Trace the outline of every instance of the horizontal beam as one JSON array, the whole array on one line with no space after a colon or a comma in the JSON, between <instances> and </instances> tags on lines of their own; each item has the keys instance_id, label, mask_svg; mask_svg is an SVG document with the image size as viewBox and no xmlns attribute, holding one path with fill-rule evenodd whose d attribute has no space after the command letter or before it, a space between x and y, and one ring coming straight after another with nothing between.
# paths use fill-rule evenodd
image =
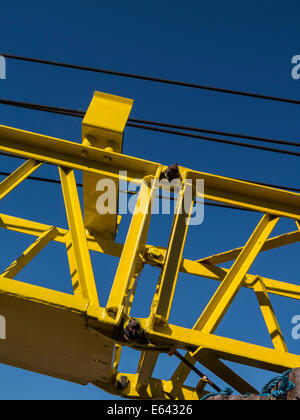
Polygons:
<instances>
[{"instance_id":1,"label":"horizontal beam","mask_svg":"<svg viewBox=\"0 0 300 420\"><path fill-rule=\"evenodd\" d=\"M225 268L221 267L216 267L212 265L204 263L199 263L195 261L184 259L182 264L181 271L184 273L219 281L222 281L225 277L229 270ZM289 283L268 278L260 276L260 278L263 282L268 292L269 293L289 298L294 299L300 300L300 286L295 284ZM258 276L248 273L243 281L242 286L247 288L254 289L254 286L257 281Z\"/></svg>"},{"instance_id":2,"label":"horizontal beam","mask_svg":"<svg viewBox=\"0 0 300 420\"><path fill-rule=\"evenodd\" d=\"M83 298L79 298L72 295L61 292L22 282L9 278L0 275L0 295L3 294L13 296L17 299L20 299L26 301L38 302L46 307L49 306L64 310L68 310L79 314L85 316L89 306L89 301Z\"/></svg>"},{"instance_id":3,"label":"horizontal beam","mask_svg":"<svg viewBox=\"0 0 300 420\"><path fill-rule=\"evenodd\" d=\"M71 234L74 256L74 262L78 275L78 279L84 298L88 298L93 306L99 306L99 300L94 275L87 242L80 204L75 178L74 171L66 168L59 168L60 176L66 211L69 227Z\"/></svg>"},{"instance_id":4,"label":"horizontal beam","mask_svg":"<svg viewBox=\"0 0 300 420\"><path fill-rule=\"evenodd\" d=\"M145 399L166 400L171 399L170 390L171 392L170 382L154 378L150 379L148 387L144 390L140 391L138 384L138 374L117 373L116 381L120 380L122 376L126 376L130 384L130 386L123 391L119 389L113 384L109 384L98 381L93 382L93 386L94 385L109 393L129 399ZM203 391L199 392L194 388L187 386L183 386L180 393L178 397L179 400L185 400L189 401L194 400L198 400L209 392Z\"/></svg>"},{"instance_id":5,"label":"horizontal beam","mask_svg":"<svg viewBox=\"0 0 300 420\"><path fill-rule=\"evenodd\" d=\"M3 214L0 214L0 228L4 228L13 231L35 236L39 236L51 228L52 226ZM225 278L226 274L229 270L221 267L216 267L212 265L187 259L183 259L180 271L184 273L214 280L221 281ZM268 293L286 297L288 298L300 300L300 286L295 284L280 281L260 276L266 288ZM97 242L93 237L89 235L87 236L88 246L91 251L107 254L118 258L122 255L123 244L113 242L97 238ZM257 275L247 274L242 286L252 289L257 281ZM66 236L70 231L61 228L57 228L57 235L54 241L66 244ZM166 249L159 248L165 256ZM154 248L150 245L147 245L146 248Z\"/></svg>"},{"instance_id":6,"label":"horizontal beam","mask_svg":"<svg viewBox=\"0 0 300 420\"><path fill-rule=\"evenodd\" d=\"M0 214L0 227L9 230L29 235L35 236L39 236L49 230L52 226L8 215ZM87 238L89 249L92 251L103 253L116 257L120 257L124 245L117 243L99 238L98 237L96 241L95 238L88 234ZM57 227L57 235L54 239L54 241L64 244L66 244L68 241L66 236L69 234L69 230Z\"/></svg>"},{"instance_id":7,"label":"horizontal beam","mask_svg":"<svg viewBox=\"0 0 300 420\"><path fill-rule=\"evenodd\" d=\"M63 167L95 173L110 178L119 178L119 170L127 170L129 180L136 179L140 179L148 175L154 175L159 165L152 162L96 148L68 141L4 126L0 126L0 150L4 152L30 159L36 160Z\"/></svg>"},{"instance_id":8,"label":"horizontal beam","mask_svg":"<svg viewBox=\"0 0 300 420\"><path fill-rule=\"evenodd\" d=\"M275 216L281 216L300 220L300 194L252 183L239 180L195 171L188 171L187 178L193 181L199 180L203 180L205 191L204 195L205 199L232 205L251 210L254 210L266 214L271 214ZM202 197L201 193L197 194Z\"/></svg>"},{"instance_id":9,"label":"horizontal beam","mask_svg":"<svg viewBox=\"0 0 300 420\"><path fill-rule=\"evenodd\" d=\"M300 241L300 231L294 231L288 233L276 236L267 240L261 250L261 252L278 248L279 247L292 244ZM197 262L202 263L208 263L214 265L216 265L231 261L236 259L244 247L240 247L217 254L197 260Z\"/></svg>"},{"instance_id":10,"label":"horizontal beam","mask_svg":"<svg viewBox=\"0 0 300 420\"><path fill-rule=\"evenodd\" d=\"M160 164L92 147L68 141L0 125L0 150L7 153L56 165L100 174L109 177L118 178L119 170L127 170L129 179L136 178L142 179L146 176L155 174ZM189 170L181 167L180 170L188 171L186 178L192 181L204 180L205 190L204 197L207 199L261 212L300 220L300 194L264 186L235 179Z\"/></svg>"},{"instance_id":11,"label":"horizontal beam","mask_svg":"<svg viewBox=\"0 0 300 420\"><path fill-rule=\"evenodd\" d=\"M225 360L275 372L282 372L291 368L296 368L300 366L300 355L293 354L279 351L256 345L214 335L169 324L167 328L165 327L157 326L153 329L147 328L147 334L151 342L156 344L185 349L200 348L206 350L212 350L216 357ZM147 320L140 320L143 325L146 325ZM201 351L198 356L201 357Z\"/></svg>"},{"instance_id":12,"label":"horizontal beam","mask_svg":"<svg viewBox=\"0 0 300 420\"><path fill-rule=\"evenodd\" d=\"M35 258L42 249L46 247L48 243L54 239L56 235L56 228L52 227L47 231L42 234L36 239L34 243L29 246L1 275L8 278L15 278L18 273L34 258Z\"/></svg>"}]
</instances>

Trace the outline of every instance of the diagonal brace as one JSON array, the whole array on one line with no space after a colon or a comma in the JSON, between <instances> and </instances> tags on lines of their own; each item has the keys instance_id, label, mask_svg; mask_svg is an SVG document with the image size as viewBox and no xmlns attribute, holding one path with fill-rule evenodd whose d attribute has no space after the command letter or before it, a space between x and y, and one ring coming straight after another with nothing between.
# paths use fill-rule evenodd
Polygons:
<instances>
[{"instance_id":1,"label":"diagonal brace","mask_svg":"<svg viewBox=\"0 0 300 420\"><path fill-rule=\"evenodd\" d=\"M289 352L286 344L276 316L266 288L261 280L258 277L258 281L255 283L254 288L258 301L260 307L267 327L275 349L284 352Z\"/></svg>"},{"instance_id":2,"label":"diagonal brace","mask_svg":"<svg viewBox=\"0 0 300 420\"><path fill-rule=\"evenodd\" d=\"M262 219L247 243L224 279L200 317L195 326L194 329L200 330L204 332L211 333L215 332L215 331L241 287L243 280L267 239L277 223L279 219L279 217L268 215L264 215Z\"/></svg>"},{"instance_id":3,"label":"diagonal brace","mask_svg":"<svg viewBox=\"0 0 300 420\"><path fill-rule=\"evenodd\" d=\"M87 241L78 194L74 172L73 170L62 168L60 167L59 169L63 193L69 226L71 233L74 250L75 259L74 264L76 264L78 275L78 279L83 295L83 297L89 299L92 305L99 306L99 302L92 266Z\"/></svg>"},{"instance_id":4,"label":"diagonal brace","mask_svg":"<svg viewBox=\"0 0 300 420\"><path fill-rule=\"evenodd\" d=\"M0 183L0 200L3 198L15 188L23 181L42 165L42 163L35 160L30 159L27 161L17 169Z\"/></svg>"},{"instance_id":5,"label":"diagonal brace","mask_svg":"<svg viewBox=\"0 0 300 420\"><path fill-rule=\"evenodd\" d=\"M231 303L241 287L243 280L256 257L274 228L279 219L278 217L268 215L264 215L262 219L230 270L227 273L224 279L211 300L195 325L193 329L211 333L215 331L222 319ZM193 355L188 353L186 357L189 355L190 362L196 363L196 356L202 349L198 349ZM181 363L176 370L177 374L184 367ZM185 377L187 377L190 371L185 368ZM182 385L181 380L179 377L179 381ZM177 388L179 385L177 382Z\"/></svg>"},{"instance_id":6,"label":"diagonal brace","mask_svg":"<svg viewBox=\"0 0 300 420\"><path fill-rule=\"evenodd\" d=\"M12 279L32 260L48 243L54 239L57 234L57 230L54 226L44 233L37 238L35 242L24 251L21 256L10 265L1 275L1 276Z\"/></svg>"},{"instance_id":7,"label":"diagonal brace","mask_svg":"<svg viewBox=\"0 0 300 420\"><path fill-rule=\"evenodd\" d=\"M182 262L182 258L191 216L193 210L194 198L194 194L190 189L184 177L183 182L183 187L180 192L173 221L172 229L164 263L159 280L159 289L153 301L151 319L155 320L156 316L164 322L168 321L170 314L178 277Z\"/></svg>"}]
</instances>

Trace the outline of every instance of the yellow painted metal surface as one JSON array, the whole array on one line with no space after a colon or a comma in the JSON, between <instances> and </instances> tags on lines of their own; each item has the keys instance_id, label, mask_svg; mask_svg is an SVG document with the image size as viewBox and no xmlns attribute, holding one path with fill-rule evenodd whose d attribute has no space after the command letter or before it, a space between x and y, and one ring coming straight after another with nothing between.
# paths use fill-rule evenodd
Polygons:
<instances>
[{"instance_id":1,"label":"yellow painted metal surface","mask_svg":"<svg viewBox=\"0 0 300 420\"><path fill-rule=\"evenodd\" d=\"M174 347L186 351L186 359L192 364L199 362L225 382L241 393L256 392L254 384L249 384L222 361L224 360L277 372L300 366L300 355L289 353L269 296L273 294L300 301L300 286L294 281L284 282L250 273L252 264L260 253L300 241L300 195L290 192L196 171L180 167L181 178L190 180L205 179L204 198L262 212L261 221L244 246L195 261L182 256L189 227L184 221L190 217L197 190L183 208L183 199L186 193L185 183L179 193L178 207L182 210L181 214L175 214L167 248L147 243L152 204L156 191L163 187L157 183L167 166L122 154L123 133L133 101L97 92L83 122L83 145L7 127L0 126L0 150L28 159L25 163L0 184L0 200L8 194L44 163L58 166L68 225L68 229L19 218L12 215L0 214L0 228L33 236L32 244L18 257L5 262L7 267L0 276L0 300L1 312L10 324L6 340L1 341L0 362L83 384L91 383L111 393L125 398L198 399L207 393L207 380L201 379L195 388L184 385L192 369L180 362L168 381L152 377L160 354ZM243 286L255 294L273 344L273 349L218 336L215 331ZM95 185L106 176L118 185L120 170L128 172L127 181L140 178L141 186L135 211L124 244L115 242L115 233L120 218L116 215L99 215L95 209ZM60 243L68 258L73 294L67 294L17 281L13 278L52 241ZM199 289L201 285L201 277L219 281L220 285L192 329L170 324L169 320L179 271L199 277ZM131 317L138 279L147 264L159 268L160 273L148 318L138 320L149 340L142 344L124 337L124 327ZM100 306L90 255L91 251L119 258L119 263L106 307ZM123 346L128 346L139 353L140 359L135 374L118 372ZM269 238L280 217L295 219L298 230ZM73 170L81 170L84 175L84 216L81 208ZM117 385L122 376L127 376L128 384L123 389ZM219 266L229 261L234 261L230 269Z\"/></svg>"},{"instance_id":2,"label":"yellow painted metal surface","mask_svg":"<svg viewBox=\"0 0 300 420\"><path fill-rule=\"evenodd\" d=\"M93 99L89 107L83 120L82 129L83 145L89 146L109 152L122 153L124 130L133 105L132 100L99 92L95 92ZM117 198L119 194L119 185L118 181L112 177L102 177L89 172L83 171L84 198L84 222L87 229L93 236L111 240L115 239L117 231L117 213L118 199L115 200L115 212L107 212L106 208L100 202L96 208L97 200L99 196L99 183L105 178L109 182L113 183ZM105 182L101 188L107 188L107 182ZM109 161L111 158L108 154L105 158Z\"/></svg>"},{"instance_id":3,"label":"yellow painted metal surface","mask_svg":"<svg viewBox=\"0 0 300 420\"><path fill-rule=\"evenodd\" d=\"M155 176L147 180L142 184L137 203L135 213L133 214L131 223L126 240L122 253L112 289L109 298L107 305L107 311L114 319L119 320L126 306L126 302L129 296L130 290L128 290L132 277L134 277L136 273L136 268L142 248L145 244L147 237L149 226L147 222L151 216L151 204L157 189L157 184L154 182L151 186L150 181L159 179L161 168L159 168Z\"/></svg>"},{"instance_id":4,"label":"yellow painted metal surface","mask_svg":"<svg viewBox=\"0 0 300 420\"><path fill-rule=\"evenodd\" d=\"M187 234L189 225L187 222L190 218L194 202L194 198L191 194L187 200L186 186L180 192L176 210L177 212L174 216L173 224L167 251L159 280L159 290L157 298L155 296L152 307L153 318L151 322L152 324L157 319L161 322L167 323L169 318L175 291L178 276L181 263Z\"/></svg>"},{"instance_id":5,"label":"yellow painted metal surface","mask_svg":"<svg viewBox=\"0 0 300 420\"><path fill-rule=\"evenodd\" d=\"M32 160L28 160L20 167L4 180L0 183L0 199L4 198L7 194L19 185L25 179L30 175L37 169L42 165L42 163Z\"/></svg>"},{"instance_id":6,"label":"yellow painted metal surface","mask_svg":"<svg viewBox=\"0 0 300 420\"><path fill-rule=\"evenodd\" d=\"M101 377L103 382L109 383L111 379L111 366L113 351L113 343L98 336L87 330L85 323L86 310L90 302L86 299L78 299L73 296L18 282L14 280L2 277L0 283L0 300L1 314L6 318L8 327L6 340L1 340L0 353L0 362L28 370L81 384L87 384Z\"/></svg>"},{"instance_id":7,"label":"yellow painted metal surface","mask_svg":"<svg viewBox=\"0 0 300 420\"><path fill-rule=\"evenodd\" d=\"M254 288L258 301L260 307L267 327L275 349L280 350L278 351L289 352L286 344L281 330L273 308L268 294L263 282L259 280L255 284Z\"/></svg>"},{"instance_id":8,"label":"yellow painted metal surface","mask_svg":"<svg viewBox=\"0 0 300 420\"><path fill-rule=\"evenodd\" d=\"M73 264L78 275L78 280L79 284L72 286L80 287L83 297L89 299L92 305L98 306L99 303L95 281L84 227L82 220L82 216L75 178L73 170L63 168L59 168L63 193L69 226L74 253L75 254L68 257L74 257Z\"/></svg>"}]
</instances>

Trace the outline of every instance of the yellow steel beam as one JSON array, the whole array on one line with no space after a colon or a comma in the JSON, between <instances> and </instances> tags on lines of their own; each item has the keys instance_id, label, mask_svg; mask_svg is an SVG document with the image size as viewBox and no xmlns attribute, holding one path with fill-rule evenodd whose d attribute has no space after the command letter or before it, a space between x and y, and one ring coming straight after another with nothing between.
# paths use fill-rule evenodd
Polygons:
<instances>
[{"instance_id":1,"label":"yellow steel beam","mask_svg":"<svg viewBox=\"0 0 300 420\"><path fill-rule=\"evenodd\" d=\"M130 314L134 298L138 284L139 279L141 275L145 264L143 260L141 258L137 258L137 261L135 267L135 271L133 272L124 295L124 313L128 316Z\"/></svg>"},{"instance_id":2,"label":"yellow steel beam","mask_svg":"<svg viewBox=\"0 0 300 420\"><path fill-rule=\"evenodd\" d=\"M79 273L77 267L76 256L73 243L71 232L69 230L69 232L65 234L64 239L65 237L65 241L68 259L71 278L73 289L74 295L78 297L84 297L84 293L83 292L80 283Z\"/></svg>"},{"instance_id":3,"label":"yellow steel beam","mask_svg":"<svg viewBox=\"0 0 300 420\"><path fill-rule=\"evenodd\" d=\"M156 163L116 153L106 150L102 150L92 147L39 134L29 132L9 127L0 126L0 150L12 154L58 166L90 172L103 176L112 177L119 180L119 171L123 169L128 171L128 178L130 181L143 178L149 175L154 175L160 165Z\"/></svg>"},{"instance_id":4,"label":"yellow steel beam","mask_svg":"<svg viewBox=\"0 0 300 420\"><path fill-rule=\"evenodd\" d=\"M187 274L189 274L221 281L225 278L229 271L230 270L222 267L215 267L214 265L203 263L199 263L195 261L184 259L182 264L181 271ZM264 277L261 277L267 289L268 293L282 296L294 299L300 300L300 286L295 284L288 283ZM257 275L247 274L243 281L242 286L252 289L257 280Z\"/></svg>"},{"instance_id":5,"label":"yellow steel beam","mask_svg":"<svg viewBox=\"0 0 300 420\"><path fill-rule=\"evenodd\" d=\"M300 241L300 231L294 231L288 233L276 236L267 240L261 250L261 252L278 248L279 247L295 243ZM234 249L217 254L197 260L197 262L202 263L208 263L213 265L217 265L223 263L236 259L242 250L243 246L238 248Z\"/></svg>"},{"instance_id":6,"label":"yellow steel beam","mask_svg":"<svg viewBox=\"0 0 300 420\"><path fill-rule=\"evenodd\" d=\"M202 398L205 395L207 395L207 392L204 391L206 386L207 386L208 382L207 378L204 377L200 379L195 389L195 391L194 395L192 399L194 400L198 400Z\"/></svg>"},{"instance_id":7,"label":"yellow steel beam","mask_svg":"<svg viewBox=\"0 0 300 420\"><path fill-rule=\"evenodd\" d=\"M57 231L54 226L47 231L39 236L34 243L25 250L18 259L13 262L1 275L1 276L10 278L14 278L36 255L51 241L56 237Z\"/></svg>"},{"instance_id":8,"label":"yellow steel beam","mask_svg":"<svg viewBox=\"0 0 300 420\"><path fill-rule=\"evenodd\" d=\"M264 215L262 219L230 270L229 271L195 325L194 329L200 330L204 332L214 332L219 324L240 288L243 280L255 259L259 253L264 243L274 228L279 219L279 218L268 215Z\"/></svg>"},{"instance_id":9,"label":"yellow steel beam","mask_svg":"<svg viewBox=\"0 0 300 420\"><path fill-rule=\"evenodd\" d=\"M116 344L114 348L114 352L113 369L113 377L116 377L118 373L118 370L121 356L122 350L122 346L117 344Z\"/></svg>"},{"instance_id":10,"label":"yellow steel beam","mask_svg":"<svg viewBox=\"0 0 300 420\"><path fill-rule=\"evenodd\" d=\"M198 361L209 370L241 394L245 394L249 392L256 394L257 390L238 375L231 369L223 363L210 351L202 351L198 356ZM177 368L174 372L172 376L170 381L172 384L172 395L178 395L183 384L189 376L191 370L186 364L180 363ZM187 353L185 357L188 362L195 365L195 360L191 354Z\"/></svg>"},{"instance_id":11,"label":"yellow steel beam","mask_svg":"<svg viewBox=\"0 0 300 420\"><path fill-rule=\"evenodd\" d=\"M52 227L48 225L4 214L0 214L0 227L9 230L26 234L34 236L38 236L50 229ZM96 239L88 233L87 238L89 249L96 252L103 253L116 257L120 257L123 249L123 244L117 243L99 238ZM68 230L57 227L57 235L54 241L65 244L67 241L66 237L69 233Z\"/></svg>"},{"instance_id":12,"label":"yellow steel beam","mask_svg":"<svg viewBox=\"0 0 300 420\"><path fill-rule=\"evenodd\" d=\"M286 344L276 316L267 291L262 281L259 279L254 286L255 293L267 327L275 349L279 351L288 352L288 349Z\"/></svg>"},{"instance_id":13,"label":"yellow steel beam","mask_svg":"<svg viewBox=\"0 0 300 420\"><path fill-rule=\"evenodd\" d=\"M128 317L130 316L131 309L138 284L138 281L144 267L144 262L141 258L137 258L135 266L135 270L131 277L124 295L124 315ZM117 345L115 346L114 369L115 376L118 372L117 372L122 352L122 346ZM145 231L144 235L145 237L148 227L148 223L145 227Z\"/></svg>"},{"instance_id":14,"label":"yellow steel beam","mask_svg":"<svg viewBox=\"0 0 300 420\"><path fill-rule=\"evenodd\" d=\"M8 333L6 339L1 342L0 362L20 368L82 384L86 384L100 378L104 381L109 381L111 376L111 366L113 350L113 345L110 340L103 337L98 337L86 328L87 316L87 311L90 306L89 299L80 299L72 295L51 290L3 277L0 277L0 299L1 313L7 320Z\"/></svg>"},{"instance_id":15,"label":"yellow steel beam","mask_svg":"<svg viewBox=\"0 0 300 420\"><path fill-rule=\"evenodd\" d=\"M300 231L295 231L293 232L285 233L283 234L267 240L261 250L261 252L281 247L282 246L293 244L300 241ZM196 262L202 263L206 263L216 265L231 261L236 259L242 251L243 247L232 249L229 251L222 252L219 254L209 256L211 257L201 258Z\"/></svg>"},{"instance_id":16,"label":"yellow steel beam","mask_svg":"<svg viewBox=\"0 0 300 420\"><path fill-rule=\"evenodd\" d=\"M83 297L89 299L92 305L99 306L99 303L95 281L84 228L83 221L74 173L74 171L63 168L59 168L64 199L69 226L71 233L74 249L76 269L78 273L78 280L83 293Z\"/></svg>"},{"instance_id":17,"label":"yellow steel beam","mask_svg":"<svg viewBox=\"0 0 300 420\"><path fill-rule=\"evenodd\" d=\"M0 200L3 198L36 170L42 165L42 163L31 159L27 161L17 169L0 183Z\"/></svg>"},{"instance_id":18,"label":"yellow steel beam","mask_svg":"<svg viewBox=\"0 0 300 420\"><path fill-rule=\"evenodd\" d=\"M127 156L109 151L105 151L92 147L82 145L72 142L4 126L0 126L0 150L12 154L64 167L86 171L110 177L119 178L119 172L120 168L128 171L128 176L130 180L155 174L160 164ZM292 192L272 188L261 185L215 175L189 170L187 170L187 179L194 181L201 179L205 184L205 191L204 198L266 213L300 220L300 195Z\"/></svg>"},{"instance_id":19,"label":"yellow steel beam","mask_svg":"<svg viewBox=\"0 0 300 420\"><path fill-rule=\"evenodd\" d=\"M243 280L263 245L274 228L279 219L269 215L264 215L262 219L233 265L226 275L224 279L198 320L193 329L209 333L213 333L221 321L229 307L242 285ZM202 351L199 348L198 351L193 354L194 362L196 362L197 354Z\"/></svg>"},{"instance_id":20,"label":"yellow steel beam","mask_svg":"<svg viewBox=\"0 0 300 420\"><path fill-rule=\"evenodd\" d=\"M197 347L210 348L220 357L237 362L242 362L249 365L268 369L274 371L281 372L287 368L293 368L300 365L300 356L285 353L250 344L240 342L204 333L170 325L168 329L164 327L155 327L155 330L148 330L147 332L152 342L168 344L171 346L197 348ZM9 294L33 302L59 308L63 310L69 309L76 312L81 313L86 311L88 306L89 301L46 289L22 283L9 279L1 278L1 293ZM124 393L124 396L133 397L138 397L141 395L136 391L137 377L133 378L129 377L133 385L128 394ZM170 388L170 383L164 383L163 392L169 392ZM154 381L150 380L149 389L151 390L150 397L154 391ZM107 328L104 322L103 329Z\"/></svg>"},{"instance_id":21,"label":"yellow steel beam","mask_svg":"<svg viewBox=\"0 0 300 420\"><path fill-rule=\"evenodd\" d=\"M0 214L0 227L10 230L34 236L38 236L47 231L51 226L3 214ZM212 266L211 264L201 263L187 259L183 259L181 264L180 271L184 273L219 281L224 279L229 270L224 268ZM300 286L295 284L287 283L275 280L269 278L261 277L268 292L269 293L295 299L300 300ZM116 257L120 257L123 249L123 244L113 242L97 238L97 242L90 234L87 238L89 250L97 252L104 253ZM243 282L242 286L252 289L257 281L257 275L247 274ZM66 236L70 231L57 227L58 234L54 241L66 244ZM159 247L164 257L165 259L166 249ZM151 251L153 245L148 245L145 247ZM146 262L151 263L148 260Z\"/></svg>"},{"instance_id":22,"label":"yellow steel beam","mask_svg":"<svg viewBox=\"0 0 300 420\"><path fill-rule=\"evenodd\" d=\"M188 259L183 259L181 264L180 271L184 273L219 281L223 281L223 280L229 271L227 268L219 267L206 263L199 263L196 261ZM300 300L300 286L295 284L283 282L260 276L263 281L268 292L269 293L294 299ZM244 287L252 289L257 280L257 275L247 274L244 279L242 285ZM160 251L162 261L164 260L166 253L166 249L159 247L154 247ZM151 265L157 265L148 255L146 258L147 263ZM147 245L146 249L149 253L151 255L153 249L153 245Z\"/></svg>"},{"instance_id":23,"label":"yellow steel beam","mask_svg":"<svg viewBox=\"0 0 300 420\"><path fill-rule=\"evenodd\" d=\"M297 355L276 350L215 335L206 333L200 331L176 326L169 324L167 328L163 326L157 326L153 329L149 328L146 331L151 342L160 345L164 344L166 346L181 348L200 348L206 351L207 349L212 350L216 357L221 359L243 364L275 372L282 372L288 369L300 366L300 355ZM147 325L147 319L140 320L142 324ZM201 356L199 352L197 356Z\"/></svg>"},{"instance_id":24,"label":"yellow steel beam","mask_svg":"<svg viewBox=\"0 0 300 420\"><path fill-rule=\"evenodd\" d=\"M264 186L262 185L219 176L195 171L189 171L187 176L194 181L200 179L204 181L205 189L204 198L214 201L232 205L278 216L282 216L299 220L300 219L299 206L299 194L287 192L287 191ZM202 198L202 194L196 193Z\"/></svg>"},{"instance_id":25,"label":"yellow steel beam","mask_svg":"<svg viewBox=\"0 0 300 420\"><path fill-rule=\"evenodd\" d=\"M151 380L152 375L160 353L158 352L150 351L144 351L146 352L142 352L139 362L138 368L137 387L138 392L142 395L147 393L147 389Z\"/></svg>"},{"instance_id":26,"label":"yellow steel beam","mask_svg":"<svg viewBox=\"0 0 300 420\"><path fill-rule=\"evenodd\" d=\"M231 369L226 365L219 360L211 351L203 351L203 353L199 354L199 362L213 373L220 378L226 383L232 387L241 394L245 394L249 392L254 394L258 394L258 391L251 385L238 375Z\"/></svg>"},{"instance_id":27,"label":"yellow steel beam","mask_svg":"<svg viewBox=\"0 0 300 420\"><path fill-rule=\"evenodd\" d=\"M88 299L78 298L72 295L38 286L22 282L6 277L0 276L0 294L5 294L13 296L17 299L19 298L28 301L39 303L48 307L54 307L58 309L68 309L72 312L84 315L88 309L89 303Z\"/></svg>"},{"instance_id":28,"label":"yellow steel beam","mask_svg":"<svg viewBox=\"0 0 300 420\"><path fill-rule=\"evenodd\" d=\"M118 380L123 376L126 376L129 381L129 385L124 391L120 391L117 387L115 382L114 384L110 384L104 383L100 381L94 381L93 384L98 387L114 395L120 396L124 398L133 399L153 399L157 400L170 399L169 393L170 387L169 383L170 382L154 378L151 378L150 382L147 388L146 392L142 393L139 392L137 384L138 376L137 374L119 373L116 378L116 382ZM190 401L196 399L200 399L202 396L207 394L208 392L195 390L193 387L183 386L180 395L179 400L185 400Z\"/></svg>"},{"instance_id":29,"label":"yellow steel beam","mask_svg":"<svg viewBox=\"0 0 300 420\"><path fill-rule=\"evenodd\" d=\"M300 286L248 274L249 269L259 252L300 241L300 231L267 239L281 216L294 219L300 230L300 194L182 168L180 172L189 185L195 185L200 178L205 184L204 198L211 200L261 212L264 216L245 246L196 261L183 259L183 251L195 196L187 197L185 184L180 193L168 248L155 248L146 243L155 193L161 173L167 168L157 163L122 155L123 132L132 106L132 101L97 92L83 122L83 145L7 127L0 126L0 150L29 160L0 184L0 199L4 197L45 162L59 167L62 188L69 226L69 230L62 229L7 216L0 214L0 227L37 236L37 240L1 275L0 300L11 315L10 305L17 305L20 312L26 306L33 322L39 322L39 313L50 329L55 323L44 309L55 308L57 320L62 319L70 326L74 326L61 351L66 353L71 341L79 345L86 340L90 343L84 351L80 349L67 371L54 359L45 371L63 378L72 378L81 383L92 382L110 392L133 398L161 398L196 399L205 394L205 380L201 380L196 388L182 386L190 371L188 366L179 365L170 381L163 381L152 378L159 352L142 352L137 374L128 376L131 385L122 393L115 385L121 375L118 371L123 343L115 340L119 333L120 323L130 315L138 277L146 263L160 267L161 273L148 319L140 320L152 344L187 349L187 360L194 364L197 360L229 384L241 392L255 392L254 388L232 371L221 359L278 372L300 366L300 356L289 353L283 338L269 298L269 293L300 299ZM241 287L247 287L255 290L275 350L213 335L215 331ZM51 239L66 245L75 297L16 282L12 279ZM143 180L136 207L124 246L113 242L118 222L117 214L102 217L95 212L96 183L104 176L112 179L118 192L119 171L127 171L126 180ZM192 330L168 324L179 271L221 281L220 285ZM120 257L120 261L106 308L100 308L89 250ZM83 170L85 221L90 233L86 234L73 170ZM42 371L41 363L36 369L35 363L23 357L13 342L7 349L9 355L12 350L20 359L20 367L29 362L37 371ZM236 260L230 269L214 266L231 260ZM55 352L52 343L61 341L49 339L50 359ZM83 360L84 370L80 369L82 355L89 354L88 360ZM27 354L30 347L33 336L25 344ZM15 329L19 328L16 317ZM99 353L98 344L103 345ZM43 358L43 351L37 356ZM203 197L193 188L194 193ZM29 325L27 333L32 333ZM73 375L73 367L77 373Z\"/></svg>"},{"instance_id":30,"label":"yellow steel beam","mask_svg":"<svg viewBox=\"0 0 300 420\"><path fill-rule=\"evenodd\" d=\"M182 261L182 257L184 248L194 201L192 194L187 193L187 187L185 184L185 178L183 178L183 187L179 194L170 237L169 244L159 282L159 291L157 301L153 302L151 318L154 317L154 322L156 317L163 320L165 322L167 322L169 318L180 268Z\"/></svg>"},{"instance_id":31,"label":"yellow steel beam","mask_svg":"<svg viewBox=\"0 0 300 420\"><path fill-rule=\"evenodd\" d=\"M37 237L51 229L52 226L45 224L40 223L29 220L16 217L9 215L4 214L0 214L0 226L1 228ZM68 230L57 227L57 235L54 240L57 242L64 243L66 242L65 236L68 234Z\"/></svg>"},{"instance_id":32,"label":"yellow steel beam","mask_svg":"<svg viewBox=\"0 0 300 420\"><path fill-rule=\"evenodd\" d=\"M132 219L125 244L122 253L107 305L107 311L110 316L115 319L119 319L123 311L126 304L128 286L133 276L136 272L136 266L140 258L139 254L142 247L146 244L148 222L151 216L151 210L155 197L157 186L157 182L151 182L151 178L142 182L142 184L138 198L137 204ZM156 173L155 177L152 181L158 180L161 172L161 168L159 168Z\"/></svg>"},{"instance_id":33,"label":"yellow steel beam","mask_svg":"<svg viewBox=\"0 0 300 420\"><path fill-rule=\"evenodd\" d=\"M93 99L84 118L82 125L82 129L83 145L85 145L112 152L122 153L124 130L133 105L133 101L129 99L124 98L99 92L95 92ZM83 176L84 221L86 227L91 234L95 232L107 239L115 239L117 231L117 198L115 201L116 207L115 211L102 214L95 210L95 204L98 198L97 185L102 178L98 175L84 171ZM119 196L119 182L113 178L109 177L115 190L116 198ZM108 182L106 176L105 184ZM99 209L104 211L107 209Z\"/></svg>"}]
</instances>

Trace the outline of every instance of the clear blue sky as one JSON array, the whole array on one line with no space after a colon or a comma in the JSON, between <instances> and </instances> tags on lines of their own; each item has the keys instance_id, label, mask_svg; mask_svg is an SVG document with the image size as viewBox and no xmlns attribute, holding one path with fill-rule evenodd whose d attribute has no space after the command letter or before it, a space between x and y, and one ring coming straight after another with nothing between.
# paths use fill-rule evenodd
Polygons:
<instances>
[{"instance_id":1,"label":"clear blue sky","mask_svg":"<svg viewBox=\"0 0 300 420\"><path fill-rule=\"evenodd\" d=\"M25 2L10 1L1 3L0 52L149 75L271 95L300 99L300 82L291 78L291 58L299 53L299 2L295 0L236 1L230 0L195 1L183 2L176 0L141 2L136 0L103 2L88 0L40 2L29 0ZM170 86L85 72L12 61L7 62L7 81L0 80L0 97L76 109L86 109L95 90L135 99L132 117L297 141L299 134L299 106ZM299 158L239 148L127 128L124 141L124 153L167 164L175 162L200 171L300 188ZM184 256L195 259L244 244L261 217L255 214L207 207L204 224L190 229ZM109 395L91 386L84 387L2 365L0 369L2 399L110 399ZM58 186L29 182L2 201L0 212L64 227L66 223L61 192ZM254 295L251 291L242 290L218 329L217 334L272 347ZM81 120L0 106L1 124L75 141L81 141ZM217 287L217 282L180 274L170 322L191 327ZM55 246L50 245L17 279L71 293L66 256ZM283 249L262 254L251 269L251 273L299 284L299 243ZM300 342L291 339L291 318L300 312L299 303L271 296L291 353L299 353ZM102 305L107 298L118 261L110 257L92 255ZM0 268L4 269L33 239L18 234L1 232L2 243ZM134 308L135 316L146 316L159 271L148 267L137 295L139 302ZM162 217L155 217L148 242L166 245L171 222ZM253 385L261 388L273 374L230 364ZM168 379L178 361L162 356L154 375ZM127 350L121 364L121 371L134 372L137 356ZM1 157L1 172L16 168L18 161ZM296 229L292 222L282 220L273 234ZM36 175L58 177L55 168L44 167ZM123 240L129 220L125 220L118 239ZM197 378L192 375L187 383L196 384Z\"/></svg>"}]
</instances>

